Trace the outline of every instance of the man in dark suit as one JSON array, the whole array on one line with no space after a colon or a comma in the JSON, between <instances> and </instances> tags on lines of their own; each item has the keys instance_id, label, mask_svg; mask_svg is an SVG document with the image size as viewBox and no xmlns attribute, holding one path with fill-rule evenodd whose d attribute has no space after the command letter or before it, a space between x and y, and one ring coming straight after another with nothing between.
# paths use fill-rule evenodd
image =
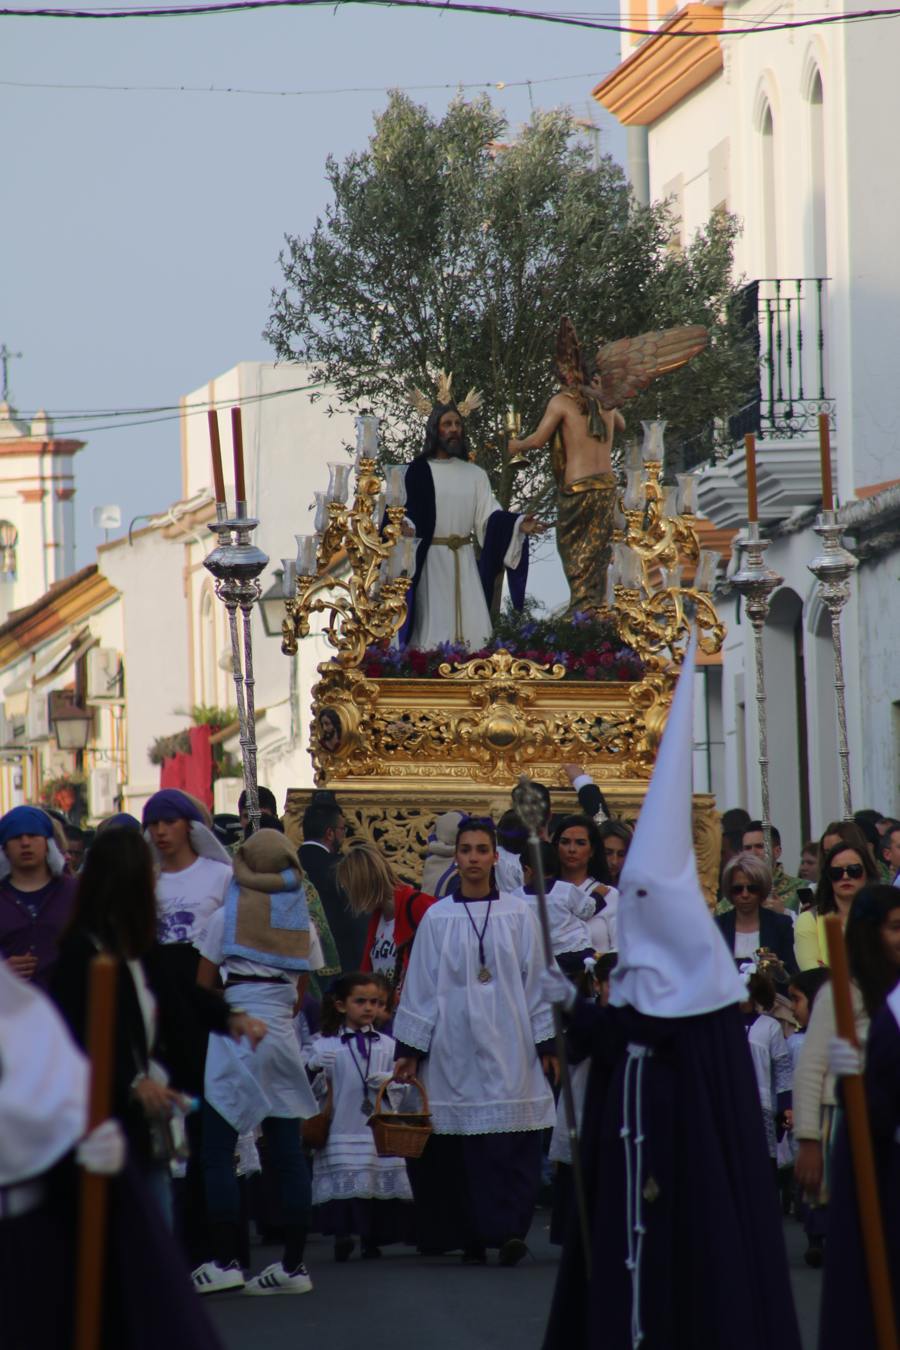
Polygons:
<instances>
[{"instance_id":1,"label":"man in dark suit","mask_svg":"<svg viewBox=\"0 0 900 1350\"><path fill-rule=\"evenodd\" d=\"M304 840L299 852L302 865L321 900L337 949L342 970L349 973L359 969L368 923L368 916L356 917L352 914L335 881L335 872L347 830L346 819L330 793L328 798L314 798L305 811L302 824Z\"/></svg>"}]
</instances>

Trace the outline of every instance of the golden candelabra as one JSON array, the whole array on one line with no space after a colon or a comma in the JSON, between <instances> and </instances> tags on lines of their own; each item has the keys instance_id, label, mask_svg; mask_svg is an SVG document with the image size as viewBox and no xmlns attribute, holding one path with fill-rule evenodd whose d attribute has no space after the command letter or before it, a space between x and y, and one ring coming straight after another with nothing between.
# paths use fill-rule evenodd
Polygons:
<instances>
[{"instance_id":1,"label":"golden candelabra","mask_svg":"<svg viewBox=\"0 0 900 1350\"><path fill-rule=\"evenodd\" d=\"M616 621L621 639L639 652L649 676L680 664L692 623L697 625L700 648L709 655L721 649L725 631L712 600L719 558L717 551L700 548L692 518L694 477L687 474L679 475L678 487L661 485L664 451L664 421L643 422L644 438L639 461L636 453L630 453L626 461L626 484L614 537L614 558L608 582L608 610ZM683 585L684 568L694 568L691 585Z\"/></svg>"}]
</instances>

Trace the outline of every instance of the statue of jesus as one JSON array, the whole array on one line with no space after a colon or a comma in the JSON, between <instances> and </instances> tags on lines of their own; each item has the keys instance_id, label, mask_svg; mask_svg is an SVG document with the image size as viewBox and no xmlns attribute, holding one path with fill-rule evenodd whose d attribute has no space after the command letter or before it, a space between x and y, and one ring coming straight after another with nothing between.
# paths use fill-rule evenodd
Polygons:
<instances>
[{"instance_id":1,"label":"statue of jesus","mask_svg":"<svg viewBox=\"0 0 900 1350\"><path fill-rule=\"evenodd\" d=\"M706 345L707 330L699 326L687 326L646 334L599 347L592 371L587 367L571 320L563 318L558 334L555 367L561 389L552 397L534 434L522 439L511 438L507 446L510 455L542 448L551 440L551 467L557 486L557 547L570 590L569 612L595 612L605 606L617 488L611 457L615 433L626 426L618 405L647 387L658 376L682 366Z\"/></svg>"},{"instance_id":2,"label":"statue of jesus","mask_svg":"<svg viewBox=\"0 0 900 1350\"><path fill-rule=\"evenodd\" d=\"M417 389L413 396L414 406L428 413L423 450L406 469L406 535L416 534L420 541L410 590L408 617L399 635L399 644L427 651L449 641L466 645L472 652L484 647L493 629L489 610L498 573L505 567L513 603L520 609L524 601L528 561L527 537L546 529L534 516L504 511L495 499L486 471L471 462L464 418L480 404L480 396L472 391L458 406L453 400L449 376L442 373L435 404ZM476 562L475 544L482 550Z\"/></svg>"}]
</instances>

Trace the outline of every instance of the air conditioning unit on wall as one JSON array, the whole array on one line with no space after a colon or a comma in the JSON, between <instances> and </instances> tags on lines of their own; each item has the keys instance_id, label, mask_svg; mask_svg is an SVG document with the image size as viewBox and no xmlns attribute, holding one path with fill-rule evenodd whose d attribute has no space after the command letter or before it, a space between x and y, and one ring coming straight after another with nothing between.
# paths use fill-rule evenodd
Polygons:
<instances>
[{"instance_id":1,"label":"air conditioning unit on wall","mask_svg":"<svg viewBox=\"0 0 900 1350\"><path fill-rule=\"evenodd\" d=\"M118 791L118 782L116 769L112 766L97 766L88 774L88 797L89 815L93 818L101 818L113 814L116 810Z\"/></svg>"},{"instance_id":2,"label":"air conditioning unit on wall","mask_svg":"<svg viewBox=\"0 0 900 1350\"><path fill-rule=\"evenodd\" d=\"M49 739L50 733L49 707L48 696L45 692L35 691L29 694L26 718L26 739L30 742L41 741Z\"/></svg>"},{"instance_id":3,"label":"air conditioning unit on wall","mask_svg":"<svg viewBox=\"0 0 900 1350\"><path fill-rule=\"evenodd\" d=\"M95 647L88 651L86 658L86 696L88 702L104 702L121 700L123 696L123 672L120 654L113 648Z\"/></svg>"}]
</instances>

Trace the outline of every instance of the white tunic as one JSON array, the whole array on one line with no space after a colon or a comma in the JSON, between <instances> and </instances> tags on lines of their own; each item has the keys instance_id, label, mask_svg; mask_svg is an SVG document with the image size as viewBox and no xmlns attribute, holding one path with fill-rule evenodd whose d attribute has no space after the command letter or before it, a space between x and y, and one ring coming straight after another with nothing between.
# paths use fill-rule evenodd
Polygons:
<instances>
[{"instance_id":1,"label":"white tunic","mask_svg":"<svg viewBox=\"0 0 900 1350\"><path fill-rule=\"evenodd\" d=\"M409 645L419 650L429 650L448 642L464 642L473 652L484 646L491 634L492 626L480 579L473 545L469 542L456 549L432 542L417 590L414 620ZM434 539L474 536L480 546L483 542L488 521L494 512L502 509L494 497L488 476L484 470L468 461L431 459L429 463L434 481L436 516ZM521 557L523 541L520 516L503 564L515 568Z\"/></svg>"},{"instance_id":2,"label":"white tunic","mask_svg":"<svg viewBox=\"0 0 900 1350\"><path fill-rule=\"evenodd\" d=\"M306 1074L294 1028L293 1011L296 998L296 974L284 979L284 970L223 955L224 909L215 912L202 938L195 943L202 956L221 968L224 974L250 973L273 979L271 983L244 982L225 989L225 1000L267 1023L267 1034L254 1051L244 1038L238 1044L225 1034L214 1033L209 1036L205 1071L204 1098L241 1135L270 1117L300 1119L316 1115L318 1109Z\"/></svg>"},{"instance_id":3,"label":"white tunic","mask_svg":"<svg viewBox=\"0 0 900 1350\"><path fill-rule=\"evenodd\" d=\"M594 918L595 902L593 897L576 886L556 880L546 894L553 955L582 951L593 946L587 920ZM538 910L537 896L520 891L514 892L525 900L537 916Z\"/></svg>"},{"instance_id":4,"label":"white tunic","mask_svg":"<svg viewBox=\"0 0 900 1350\"><path fill-rule=\"evenodd\" d=\"M775 1157L777 1141L774 1120L778 1095L791 1090L793 1077L793 1058L779 1023L774 1017L764 1013L759 1015L748 1029L748 1040L765 1126L770 1157Z\"/></svg>"},{"instance_id":5,"label":"white tunic","mask_svg":"<svg viewBox=\"0 0 900 1350\"><path fill-rule=\"evenodd\" d=\"M343 1042L340 1036L319 1037L308 1060L310 1071L322 1068L333 1089L333 1116L326 1147L315 1152L313 1167L313 1204L350 1198L411 1200L412 1196L404 1159L378 1156L373 1134L361 1109L364 1095L363 1076L367 1079L369 1100L374 1104L378 1087L390 1078L393 1071L395 1041L389 1036L380 1033L378 1040L371 1041L367 1075L365 1059L360 1056L355 1042Z\"/></svg>"},{"instance_id":6,"label":"white tunic","mask_svg":"<svg viewBox=\"0 0 900 1350\"><path fill-rule=\"evenodd\" d=\"M393 1030L397 1040L426 1055L418 1071L428 1090L435 1133L467 1135L536 1130L554 1125L554 1099L535 1047L553 1036L551 1007L541 1000L538 983L543 962L537 921L526 901L504 893L492 902L483 941L486 966L492 977L486 984L477 980L480 964L478 940L464 904L449 896L427 909L417 932ZM468 912L480 931L488 911L488 900L469 901Z\"/></svg>"}]
</instances>

